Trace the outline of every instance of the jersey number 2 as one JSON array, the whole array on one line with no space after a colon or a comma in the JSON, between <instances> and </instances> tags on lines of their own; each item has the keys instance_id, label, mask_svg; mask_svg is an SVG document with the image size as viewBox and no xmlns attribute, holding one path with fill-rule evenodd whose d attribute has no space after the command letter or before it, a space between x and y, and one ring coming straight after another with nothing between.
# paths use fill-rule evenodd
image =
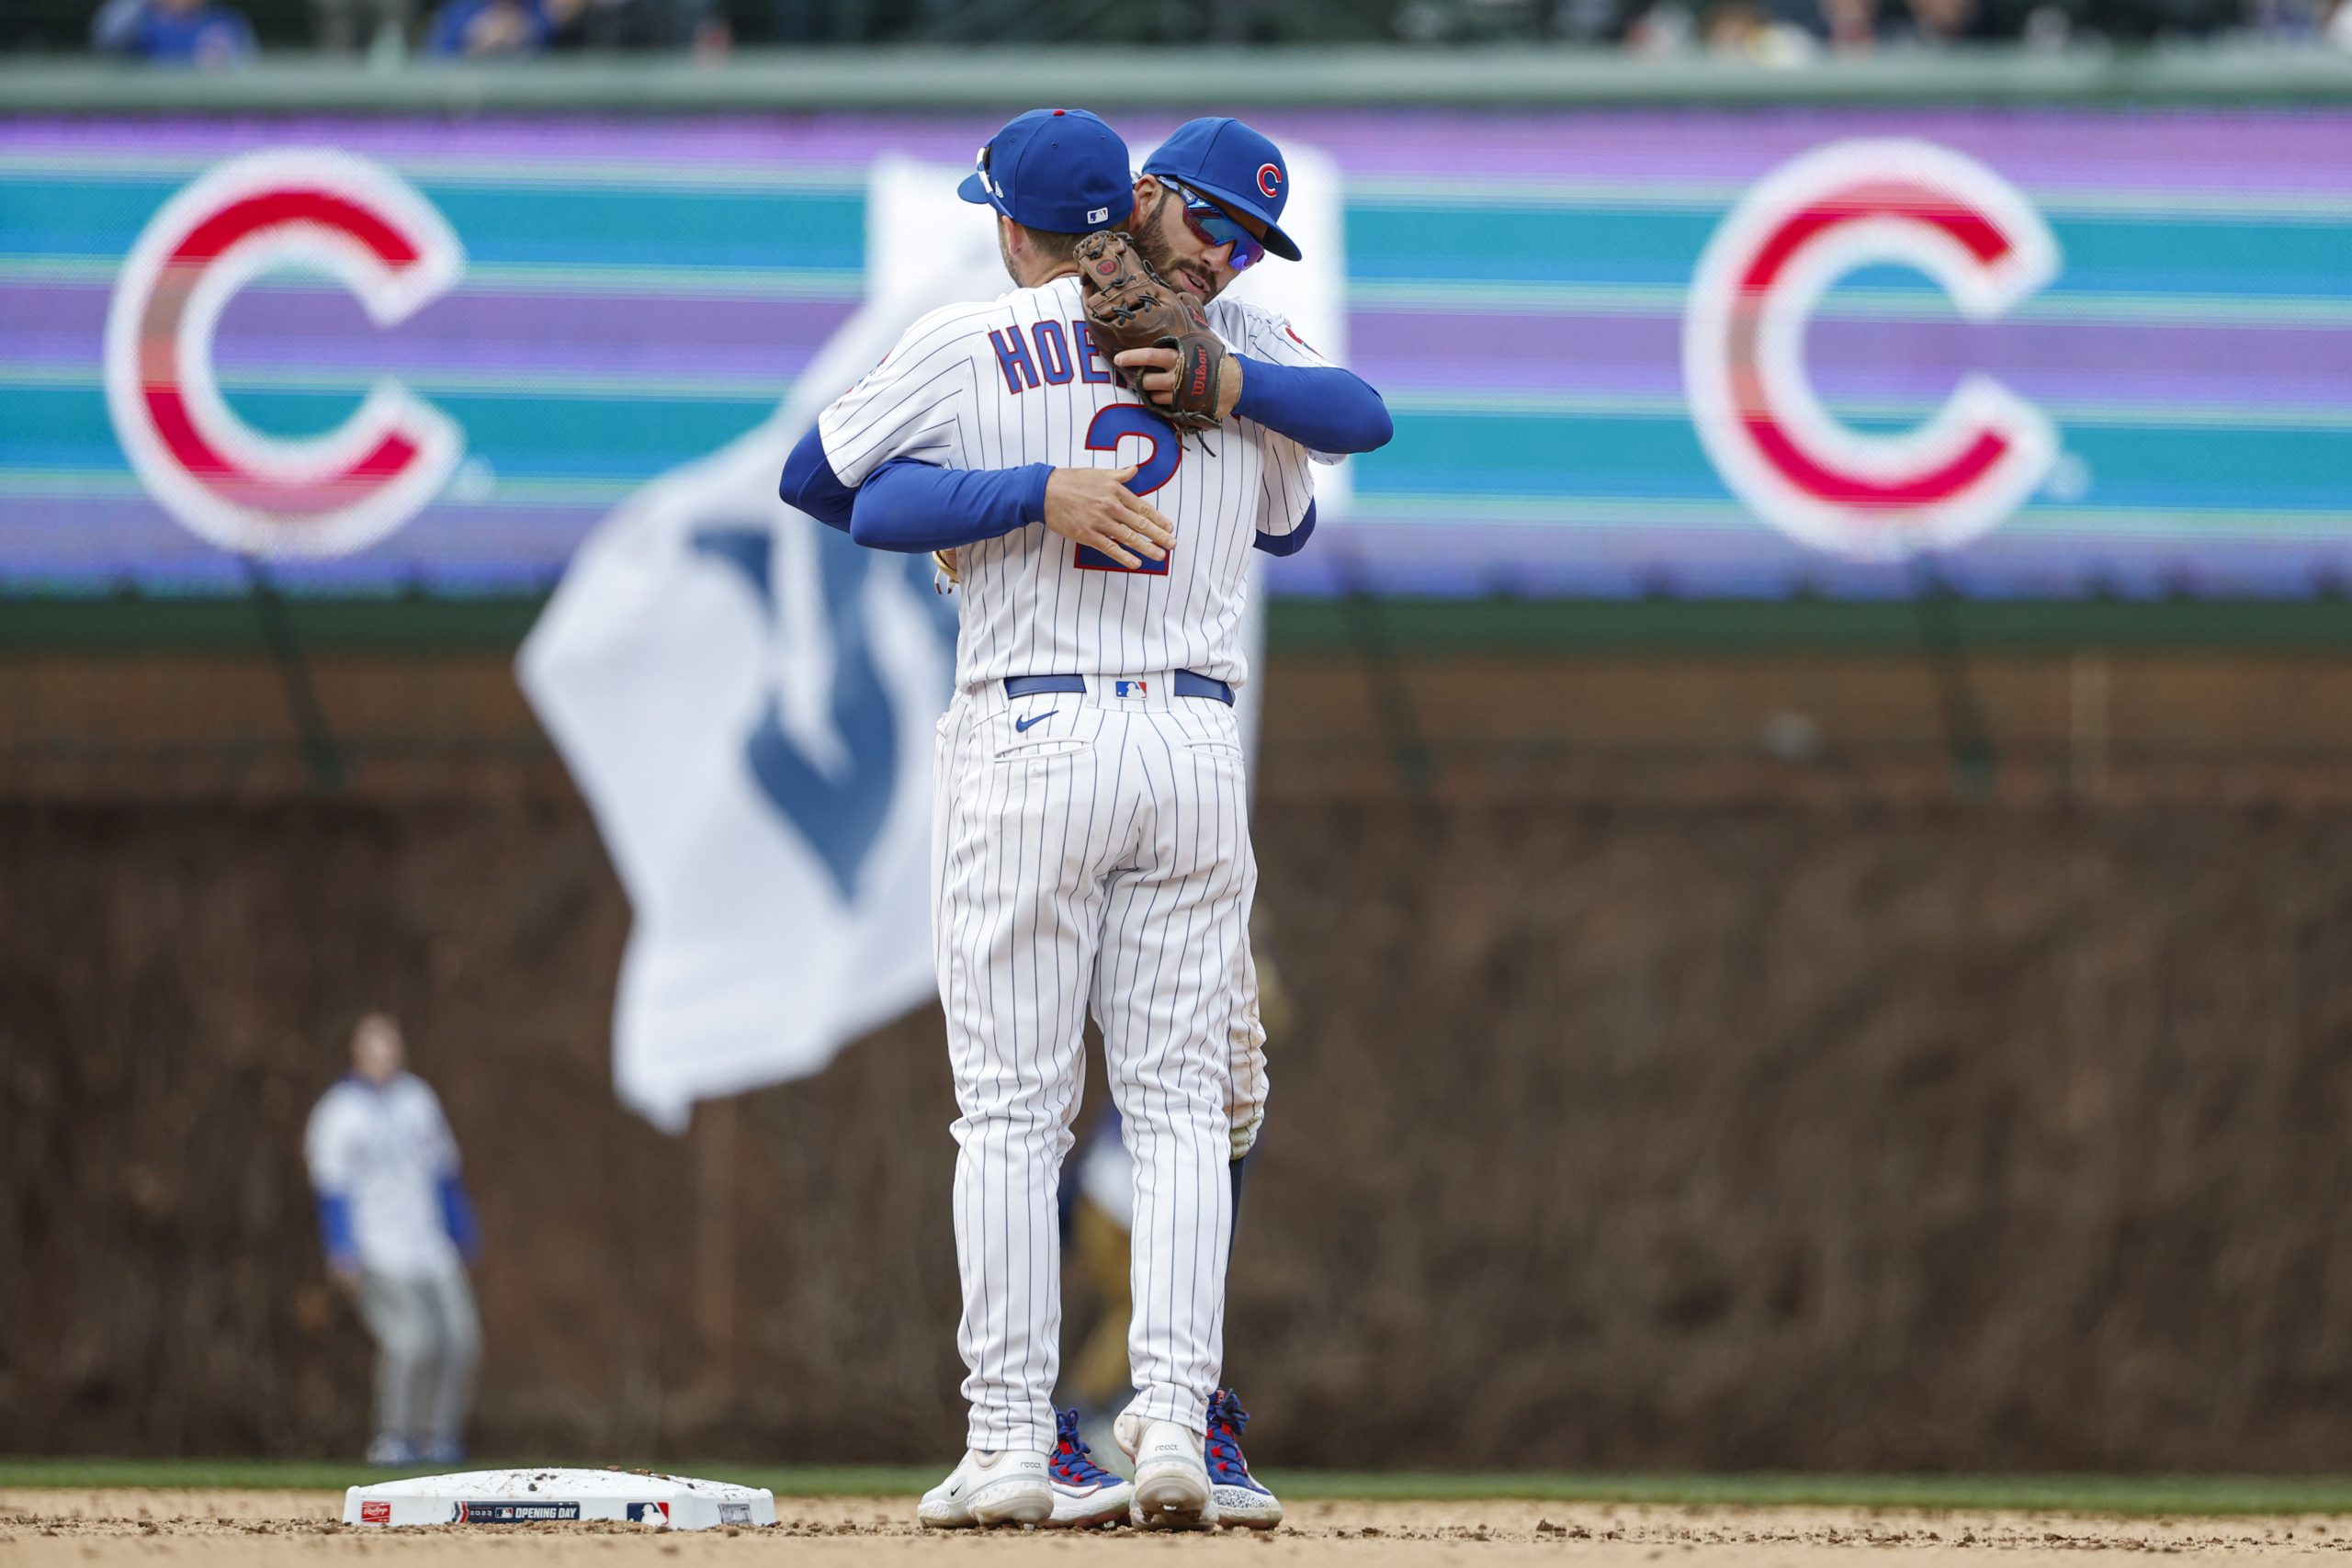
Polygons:
<instances>
[{"instance_id":1,"label":"jersey number 2","mask_svg":"<svg viewBox=\"0 0 2352 1568\"><path fill-rule=\"evenodd\" d=\"M1123 437L1137 437L1148 443L1151 449L1125 487L1138 498L1161 489L1173 477L1182 461L1182 447L1170 426L1136 404L1108 405L1098 412L1089 426L1086 444L1089 450L1115 452ZM1075 547L1075 564L1079 569L1163 576L1169 571L1169 559L1144 560L1136 567L1127 568L1098 550L1082 545Z\"/></svg>"}]
</instances>

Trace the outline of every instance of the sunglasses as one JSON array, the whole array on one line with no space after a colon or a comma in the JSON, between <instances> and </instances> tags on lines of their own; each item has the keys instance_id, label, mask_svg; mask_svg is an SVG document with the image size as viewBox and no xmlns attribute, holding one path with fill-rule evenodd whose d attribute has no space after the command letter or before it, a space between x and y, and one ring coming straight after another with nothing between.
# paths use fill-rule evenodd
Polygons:
<instances>
[{"instance_id":1,"label":"sunglasses","mask_svg":"<svg viewBox=\"0 0 2352 1568\"><path fill-rule=\"evenodd\" d=\"M1266 245L1216 203L1174 180L1156 175L1160 184L1184 199L1182 213L1187 228L1208 247L1232 246L1227 265L1238 274L1266 255Z\"/></svg>"}]
</instances>

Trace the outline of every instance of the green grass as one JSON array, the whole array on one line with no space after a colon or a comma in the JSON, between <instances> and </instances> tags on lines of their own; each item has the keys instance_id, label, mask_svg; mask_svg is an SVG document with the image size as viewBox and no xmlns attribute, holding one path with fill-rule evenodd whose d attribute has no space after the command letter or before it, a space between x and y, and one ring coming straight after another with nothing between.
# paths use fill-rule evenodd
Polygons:
<instances>
[{"instance_id":1,"label":"green grass","mask_svg":"<svg viewBox=\"0 0 2352 1568\"><path fill-rule=\"evenodd\" d=\"M296 1460L149 1460L100 1458L0 1458L0 1487L164 1487L230 1489L332 1489L440 1472L446 1466L382 1468L350 1462ZM927 1468L876 1466L809 1467L757 1466L713 1461L695 1463L650 1464L644 1467L766 1487L782 1495L914 1495L940 1479ZM537 1461L508 1458L469 1460L463 1468L496 1468Z\"/></svg>"},{"instance_id":2,"label":"green grass","mask_svg":"<svg viewBox=\"0 0 2352 1568\"><path fill-rule=\"evenodd\" d=\"M1381 1473L1288 1470L1265 1473L1280 1495L1292 1500L1435 1501L1498 1499L1674 1506L1837 1506L1872 1508L2027 1509L2085 1514L2200 1516L2352 1513L2352 1477L2111 1476L1882 1476L1751 1473L1730 1475L1648 1475L1526 1472ZM433 1472L428 1468L397 1471L309 1461L61 1459L0 1459L0 1487L160 1487L322 1490ZM780 1496L913 1495L938 1479L933 1469L899 1467L773 1467L712 1461L664 1466L684 1473L771 1488Z\"/></svg>"}]
</instances>

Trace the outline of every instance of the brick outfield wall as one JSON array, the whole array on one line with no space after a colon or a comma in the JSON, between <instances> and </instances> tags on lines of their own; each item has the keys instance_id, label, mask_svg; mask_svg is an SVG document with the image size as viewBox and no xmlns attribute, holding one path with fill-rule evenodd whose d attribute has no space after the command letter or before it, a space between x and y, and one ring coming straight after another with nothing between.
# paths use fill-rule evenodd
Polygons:
<instances>
[{"instance_id":1,"label":"brick outfield wall","mask_svg":"<svg viewBox=\"0 0 2352 1568\"><path fill-rule=\"evenodd\" d=\"M1959 667L1915 655L1769 653L1363 657L1277 650L1269 661L1259 796L1267 805L1393 800L1419 779L1444 801L1783 800L1931 803L1950 795L1956 750L1972 738L1991 758L1986 795L2007 804L2244 801L2352 804L2352 658L2340 653L1975 651ZM282 671L257 653L148 650L96 655L0 650L0 798L263 800L303 795L310 784ZM569 798L565 777L515 685L508 652L374 654L322 649L309 655L308 671L347 792L374 800Z\"/></svg>"},{"instance_id":2,"label":"brick outfield wall","mask_svg":"<svg viewBox=\"0 0 2352 1568\"><path fill-rule=\"evenodd\" d=\"M1252 1451L1270 1462L1486 1466L2342 1470L2352 1446L2352 815L2222 807L1383 807L1272 803L1259 824L1278 956L1299 1021L1278 1047L1273 1119L1239 1240L1227 1367L1255 1410ZM0 1451L351 1453L365 1438L365 1346L348 1310L324 1289L297 1146L306 1110L339 1066L334 1030L361 1005L401 1012L467 1150L492 1251L480 1278L489 1345L477 1446L600 1462L666 1456L944 1461L957 1446L946 1077L933 1013L885 1031L814 1083L755 1095L672 1142L618 1113L605 1078L604 1025L626 912L584 813L570 802L81 805L14 800L0 817Z\"/></svg>"}]
</instances>

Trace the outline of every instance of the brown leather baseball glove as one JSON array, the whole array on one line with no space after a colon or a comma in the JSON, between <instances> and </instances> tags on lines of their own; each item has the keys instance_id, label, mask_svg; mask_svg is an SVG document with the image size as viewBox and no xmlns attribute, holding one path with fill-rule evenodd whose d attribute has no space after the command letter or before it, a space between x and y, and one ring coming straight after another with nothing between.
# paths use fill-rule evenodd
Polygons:
<instances>
[{"instance_id":1,"label":"brown leather baseball glove","mask_svg":"<svg viewBox=\"0 0 2352 1568\"><path fill-rule=\"evenodd\" d=\"M1123 231L1102 231L1086 235L1076 246L1091 333L1106 360L1129 348L1169 347L1179 353L1178 380L1170 404L1159 404L1139 386L1144 369L1114 367L1150 411L1188 434L1218 427L1219 386L1227 369L1227 348L1210 326L1199 299L1159 277Z\"/></svg>"}]
</instances>

